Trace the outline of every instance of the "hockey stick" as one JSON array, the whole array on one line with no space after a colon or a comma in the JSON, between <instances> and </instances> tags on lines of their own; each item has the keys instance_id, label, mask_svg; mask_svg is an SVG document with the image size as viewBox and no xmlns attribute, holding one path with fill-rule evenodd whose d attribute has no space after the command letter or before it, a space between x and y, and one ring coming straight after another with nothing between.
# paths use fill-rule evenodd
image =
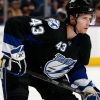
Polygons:
<instances>
[{"instance_id":1,"label":"hockey stick","mask_svg":"<svg viewBox=\"0 0 100 100\"><path fill-rule=\"evenodd\" d=\"M58 86L69 90L73 92L75 92L81 95L83 99L84 100L86 99L84 98L88 95L83 92L77 89L70 87L70 86L60 82L54 80L47 77L34 72L29 70L26 70L26 73L32 76L42 80L53 84Z\"/></svg>"}]
</instances>

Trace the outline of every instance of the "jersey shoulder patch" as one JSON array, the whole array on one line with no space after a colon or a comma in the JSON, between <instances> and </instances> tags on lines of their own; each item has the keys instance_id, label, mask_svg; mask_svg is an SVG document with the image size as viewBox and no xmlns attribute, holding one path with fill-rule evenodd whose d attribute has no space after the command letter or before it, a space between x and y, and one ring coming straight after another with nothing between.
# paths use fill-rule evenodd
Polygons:
<instances>
[{"instance_id":1,"label":"jersey shoulder patch","mask_svg":"<svg viewBox=\"0 0 100 100\"><path fill-rule=\"evenodd\" d=\"M49 26L53 29L58 29L60 25L60 21L56 19L52 18L50 18L46 19L46 20Z\"/></svg>"}]
</instances>

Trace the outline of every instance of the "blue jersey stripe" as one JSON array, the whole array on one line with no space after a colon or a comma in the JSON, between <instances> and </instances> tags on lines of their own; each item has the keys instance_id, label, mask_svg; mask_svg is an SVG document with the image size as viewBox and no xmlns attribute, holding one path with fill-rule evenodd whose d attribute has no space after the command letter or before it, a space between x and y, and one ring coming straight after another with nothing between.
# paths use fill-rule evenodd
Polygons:
<instances>
[{"instance_id":1,"label":"blue jersey stripe","mask_svg":"<svg viewBox=\"0 0 100 100\"><path fill-rule=\"evenodd\" d=\"M91 80L86 86L78 86L79 89L83 91L86 87L91 86L93 87L94 85Z\"/></svg>"},{"instance_id":2,"label":"blue jersey stripe","mask_svg":"<svg viewBox=\"0 0 100 100\"><path fill-rule=\"evenodd\" d=\"M33 35L29 34L28 33L25 37L26 39L31 41L33 43L38 44L42 44L42 41L40 41L34 38Z\"/></svg>"},{"instance_id":3,"label":"blue jersey stripe","mask_svg":"<svg viewBox=\"0 0 100 100\"><path fill-rule=\"evenodd\" d=\"M78 70L73 73L72 75L68 76L71 84L76 80L81 79L85 78L83 79L88 79L87 75L84 69L85 68L82 68Z\"/></svg>"},{"instance_id":4,"label":"blue jersey stripe","mask_svg":"<svg viewBox=\"0 0 100 100\"><path fill-rule=\"evenodd\" d=\"M11 45L16 47L22 44L23 40L24 39L20 40L22 39L18 39L10 35L5 33L4 35L4 39L3 42Z\"/></svg>"}]
</instances>

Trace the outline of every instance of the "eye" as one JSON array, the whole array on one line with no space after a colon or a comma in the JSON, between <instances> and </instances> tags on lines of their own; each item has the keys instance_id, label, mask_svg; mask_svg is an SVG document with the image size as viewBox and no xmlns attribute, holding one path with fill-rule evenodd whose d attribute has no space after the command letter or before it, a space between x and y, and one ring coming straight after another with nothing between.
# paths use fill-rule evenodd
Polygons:
<instances>
[{"instance_id":1,"label":"eye","mask_svg":"<svg viewBox=\"0 0 100 100\"><path fill-rule=\"evenodd\" d=\"M87 17L83 17L82 19L87 20Z\"/></svg>"},{"instance_id":2,"label":"eye","mask_svg":"<svg viewBox=\"0 0 100 100\"><path fill-rule=\"evenodd\" d=\"M88 21L88 19L91 23L92 18L84 17L81 19Z\"/></svg>"}]
</instances>

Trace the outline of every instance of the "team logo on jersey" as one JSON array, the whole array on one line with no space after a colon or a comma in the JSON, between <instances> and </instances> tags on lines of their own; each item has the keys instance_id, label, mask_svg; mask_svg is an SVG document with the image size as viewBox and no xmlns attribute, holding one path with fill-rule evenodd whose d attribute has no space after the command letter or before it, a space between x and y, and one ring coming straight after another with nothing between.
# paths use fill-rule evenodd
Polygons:
<instances>
[{"instance_id":1,"label":"team logo on jersey","mask_svg":"<svg viewBox=\"0 0 100 100\"><path fill-rule=\"evenodd\" d=\"M74 66L74 65L76 62L77 61L70 58L65 58L65 56L64 56L59 53L58 52L55 56L55 58L52 58L54 59L49 61L45 64L44 71L44 72L49 78L56 79L61 77L68 73Z\"/></svg>"},{"instance_id":2,"label":"team logo on jersey","mask_svg":"<svg viewBox=\"0 0 100 100\"><path fill-rule=\"evenodd\" d=\"M50 18L46 21L48 21L48 25L53 29L58 29L60 25L60 22L57 20L53 18Z\"/></svg>"}]
</instances>

